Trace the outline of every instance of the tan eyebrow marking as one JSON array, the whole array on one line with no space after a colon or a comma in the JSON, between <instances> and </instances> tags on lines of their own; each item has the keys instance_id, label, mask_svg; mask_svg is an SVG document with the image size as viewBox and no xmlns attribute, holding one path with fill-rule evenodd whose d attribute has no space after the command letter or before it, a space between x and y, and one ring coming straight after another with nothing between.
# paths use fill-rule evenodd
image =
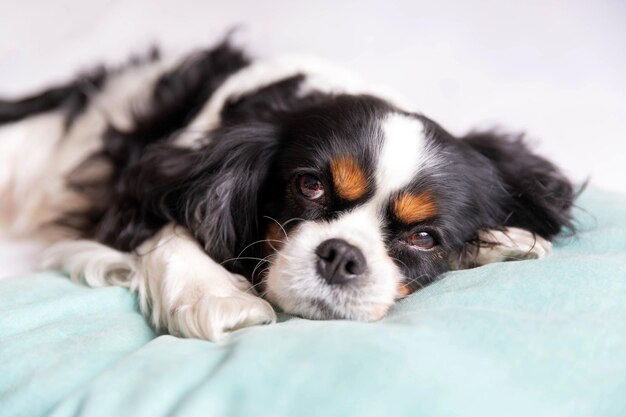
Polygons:
<instances>
[{"instance_id":1,"label":"tan eyebrow marking","mask_svg":"<svg viewBox=\"0 0 626 417\"><path fill-rule=\"evenodd\" d=\"M402 223L409 224L426 220L437 215L438 211L434 198L430 193L426 192L414 195L406 193L402 194L395 200L394 209L394 214Z\"/></svg>"},{"instance_id":2,"label":"tan eyebrow marking","mask_svg":"<svg viewBox=\"0 0 626 417\"><path fill-rule=\"evenodd\" d=\"M347 157L341 157L331 161L330 166L334 185L340 197L349 201L353 201L362 197L367 191L368 182L365 172L359 166L354 159Z\"/></svg>"}]
</instances>

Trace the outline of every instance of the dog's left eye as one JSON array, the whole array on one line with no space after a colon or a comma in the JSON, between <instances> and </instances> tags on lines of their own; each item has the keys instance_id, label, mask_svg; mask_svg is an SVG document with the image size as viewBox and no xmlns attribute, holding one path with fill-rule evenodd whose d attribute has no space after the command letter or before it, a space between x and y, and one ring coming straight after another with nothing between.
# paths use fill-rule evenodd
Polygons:
<instances>
[{"instance_id":1,"label":"dog's left eye","mask_svg":"<svg viewBox=\"0 0 626 417\"><path fill-rule=\"evenodd\" d=\"M298 178L298 188L302 195L304 195L307 199L312 200L316 200L320 198L324 195L324 188L322 182L316 177L310 174L304 174Z\"/></svg>"}]
</instances>

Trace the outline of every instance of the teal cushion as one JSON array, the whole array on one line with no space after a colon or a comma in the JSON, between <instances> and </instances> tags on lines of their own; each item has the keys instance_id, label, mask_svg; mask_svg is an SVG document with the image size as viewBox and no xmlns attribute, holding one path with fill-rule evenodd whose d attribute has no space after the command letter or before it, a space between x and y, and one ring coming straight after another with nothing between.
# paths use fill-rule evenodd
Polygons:
<instances>
[{"instance_id":1,"label":"teal cushion","mask_svg":"<svg viewBox=\"0 0 626 417\"><path fill-rule=\"evenodd\" d=\"M381 322L313 321L287 317L278 324L239 330L221 344L163 336L156 337L138 312L135 298L122 288L90 289L73 284L59 273L47 272L0 282L0 416L223 416L552 416L626 416L626 197L592 190L580 197L577 215L581 231L577 237L563 239L547 259L494 264L471 270L449 273L443 279L397 304Z\"/></svg>"}]
</instances>

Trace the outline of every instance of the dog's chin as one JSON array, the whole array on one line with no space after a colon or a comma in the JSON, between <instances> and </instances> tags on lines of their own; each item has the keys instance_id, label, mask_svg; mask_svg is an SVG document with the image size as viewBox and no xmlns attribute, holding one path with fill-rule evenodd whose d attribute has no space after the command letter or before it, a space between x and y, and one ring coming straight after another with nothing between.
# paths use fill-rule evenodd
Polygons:
<instances>
[{"instance_id":1,"label":"dog's chin","mask_svg":"<svg viewBox=\"0 0 626 417\"><path fill-rule=\"evenodd\" d=\"M357 299L357 297L341 293L340 290L333 289L328 291L328 293L335 293L327 298L317 298L313 295L307 296L298 296L274 290L268 285L266 297L270 302L283 312L292 315L308 319L321 320L342 320L365 321L375 321L383 318L394 301L377 302L372 302L367 303Z\"/></svg>"}]
</instances>

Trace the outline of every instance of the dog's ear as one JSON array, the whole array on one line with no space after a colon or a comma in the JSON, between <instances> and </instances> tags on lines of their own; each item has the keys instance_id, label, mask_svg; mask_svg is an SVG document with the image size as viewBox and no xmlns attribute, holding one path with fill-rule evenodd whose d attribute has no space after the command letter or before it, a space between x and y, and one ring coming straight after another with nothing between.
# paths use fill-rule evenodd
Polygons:
<instances>
[{"instance_id":1,"label":"dog's ear","mask_svg":"<svg viewBox=\"0 0 626 417\"><path fill-rule=\"evenodd\" d=\"M495 220L495 224L478 231L473 241L469 242L462 256L464 267L509 259L524 259L541 257L549 252L549 240L564 228L573 229L570 210L573 203L574 193L573 186L554 164L530 151L521 136L512 137L491 132L485 133L472 133L461 139L464 144L480 154L485 164L490 165L493 178L487 179L493 182L490 187L497 187L502 190L497 202L497 210L503 217Z\"/></svg>"},{"instance_id":2,"label":"dog's ear","mask_svg":"<svg viewBox=\"0 0 626 417\"><path fill-rule=\"evenodd\" d=\"M500 203L506 215L501 226L522 228L548 239L559 233L563 227L571 227L570 209L573 203L574 193L572 185L554 164L530 151L520 136L510 137L493 133L474 133L462 138L463 142L482 155L495 167L496 174L506 194Z\"/></svg>"},{"instance_id":3,"label":"dog's ear","mask_svg":"<svg viewBox=\"0 0 626 417\"><path fill-rule=\"evenodd\" d=\"M130 170L126 176L129 180L123 186L121 201L129 202L135 208L125 213L126 221L132 220L149 234L166 222L173 221L186 227L203 245L206 252L214 259L219 262L235 257L255 235L258 229L258 212L259 196L271 166L278 140L278 131L273 125L264 123L252 123L222 128L211 132L211 143L199 149L184 148L171 144L160 144L149 148L141 158ZM118 225L111 230L124 230Z\"/></svg>"},{"instance_id":4,"label":"dog's ear","mask_svg":"<svg viewBox=\"0 0 626 417\"><path fill-rule=\"evenodd\" d=\"M204 246L206 252L219 262L237 257L239 252L255 237L258 230L258 212L259 198L269 172L277 146L278 134L276 129L273 125L262 123L252 123L218 130L211 135L213 143L200 151L200 156L188 167L189 171L179 200L167 202L177 221L188 227L191 232ZM190 151L193 154L199 151Z\"/></svg>"},{"instance_id":5,"label":"dog's ear","mask_svg":"<svg viewBox=\"0 0 626 417\"><path fill-rule=\"evenodd\" d=\"M258 220L260 199L278 147L278 130L274 125L263 123L250 123L221 129L212 134L213 145L206 148L206 155L199 165L193 168L195 174L189 181L183 196L184 210L179 211L179 221L186 225L198 240L204 244L205 251L215 259L222 261L236 257L257 236L259 224Z\"/></svg>"}]
</instances>

